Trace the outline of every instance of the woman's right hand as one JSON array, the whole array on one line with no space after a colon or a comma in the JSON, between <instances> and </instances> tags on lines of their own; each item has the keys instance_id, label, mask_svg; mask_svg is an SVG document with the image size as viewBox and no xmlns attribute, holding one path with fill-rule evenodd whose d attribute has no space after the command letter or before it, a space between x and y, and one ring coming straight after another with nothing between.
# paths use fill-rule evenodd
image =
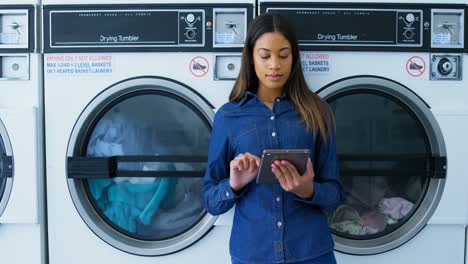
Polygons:
<instances>
[{"instance_id":1,"label":"woman's right hand","mask_svg":"<svg viewBox=\"0 0 468 264\"><path fill-rule=\"evenodd\" d=\"M243 154L240 154L234 159L230 162L230 185L233 191L239 191L256 177L258 173L260 158L247 152Z\"/></svg>"}]
</instances>

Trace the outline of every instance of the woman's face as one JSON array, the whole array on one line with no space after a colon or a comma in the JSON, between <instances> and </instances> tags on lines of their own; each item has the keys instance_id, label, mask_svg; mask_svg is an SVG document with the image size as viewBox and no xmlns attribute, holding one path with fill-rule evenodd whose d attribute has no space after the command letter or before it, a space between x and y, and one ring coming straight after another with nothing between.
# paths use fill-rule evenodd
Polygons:
<instances>
[{"instance_id":1,"label":"woman's face","mask_svg":"<svg viewBox=\"0 0 468 264\"><path fill-rule=\"evenodd\" d=\"M292 52L290 43L280 32L268 32L260 36L255 43L253 54L254 66L256 74L259 80L259 89L269 89L282 90L284 85L288 79L291 71L292 63Z\"/></svg>"}]
</instances>

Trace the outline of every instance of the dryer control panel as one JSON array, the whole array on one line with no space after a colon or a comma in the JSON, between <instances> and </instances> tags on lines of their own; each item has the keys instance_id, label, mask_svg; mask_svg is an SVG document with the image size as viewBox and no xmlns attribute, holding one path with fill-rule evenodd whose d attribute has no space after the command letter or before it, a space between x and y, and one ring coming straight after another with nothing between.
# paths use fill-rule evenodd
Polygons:
<instances>
[{"instance_id":1,"label":"dryer control panel","mask_svg":"<svg viewBox=\"0 0 468 264\"><path fill-rule=\"evenodd\" d=\"M117 46L121 47L150 46L168 47L187 46L204 46L204 31L205 15L203 10L184 9L180 10L164 9L131 9L127 10L111 9L96 9L94 10L52 10L48 18L50 35L49 44L50 48L71 47L108 47Z\"/></svg>"},{"instance_id":2,"label":"dryer control panel","mask_svg":"<svg viewBox=\"0 0 468 264\"><path fill-rule=\"evenodd\" d=\"M422 40L421 36L422 32L422 13L419 9L414 11L395 11L398 23L397 30L397 45L403 45L407 44L412 45L422 46Z\"/></svg>"},{"instance_id":3,"label":"dryer control panel","mask_svg":"<svg viewBox=\"0 0 468 264\"><path fill-rule=\"evenodd\" d=\"M298 32L300 44L304 46L330 45L369 46L411 46L418 47L422 46L422 34L423 28L422 11L417 9L411 10L366 9L336 8L321 8L301 9L289 8L285 9L277 8L269 8L268 12L280 12L286 14L291 22L296 26ZM308 24L303 22L308 20Z\"/></svg>"},{"instance_id":4,"label":"dryer control panel","mask_svg":"<svg viewBox=\"0 0 468 264\"><path fill-rule=\"evenodd\" d=\"M243 47L245 27L248 21L253 20L253 4L218 4L214 5L204 4L187 4L183 5L171 4L154 4L150 5L69 5L65 6L49 5L44 6L43 19L44 23L44 52L89 52L106 50L115 52L124 51L209 51L215 50L236 51Z\"/></svg>"},{"instance_id":5,"label":"dryer control panel","mask_svg":"<svg viewBox=\"0 0 468 264\"><path fill-rule=\"evenodd\" d=\"M371 50L394 51L429 51L438 52L443 51L462 52L465 46L464 40L465 6L454 4L399 4L377 3L342 3L290 2L267 2L261 2L260 13L273 12L286 14L296 30L299 44L303 50Z\"/></svg>"},{"instance_id":6,"label":"dryer control panel","mask_svg":"<svg viewBox=\"0 0 468 264\"><path fill-rule=\"evenodd\" d=\"M178 11L179 27L179 44L186 45L198 45L203 44L204 40L204 33L203 29L204 25L204 20L205 18L203 10L190 10L186 11Z\"/></svg>"}]
</instances>

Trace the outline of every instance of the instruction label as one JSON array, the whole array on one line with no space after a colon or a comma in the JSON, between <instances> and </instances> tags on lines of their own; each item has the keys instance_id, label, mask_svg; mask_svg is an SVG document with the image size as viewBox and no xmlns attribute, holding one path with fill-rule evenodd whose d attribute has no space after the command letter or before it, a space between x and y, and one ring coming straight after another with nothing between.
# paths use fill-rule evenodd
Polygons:
<instances>
[{"instance_id":1,"label":"instruction label","mask_svg":"<svg viewBox=\"0 0 468 264\"><path fill-rule=\"evenodd\" d=\"M46 72L49 74L101 74L112 73L113 69L113 57L110 55L50 55L46 57Z\"/></svg>"},{"instance_id":2,"label":"instruction label","mask_svg":"<svg viewBox=\"0 0 468 264\"><path fill-rule=\"evenodd\" d=\"M19 37L18 33L0 33L0 44L18 44L19 42Z\"/></svg>"},{"instance_id":3,"label":"instruction label","mask_svg":"<svg viewBox=\"0 0 468 264\"><path fill-rule=\"evenodd\" d=\"M304 74L304 75L327 74L331 72L330 54L325 53L305 52L301 52L300 56L301 58L301 63Z\"/></svg>"},{"instance_id":4,"label":"instruction label","mask_svg":"<svg viewBox=\"0 0 468 264\"><path fill-rule=\"evenodd\" d=\"M434 44L443 45L450 44L451 38L451 36L449 32L439 32L437 33L433 33L433 42Z\"/></svg>"}]
</instances>

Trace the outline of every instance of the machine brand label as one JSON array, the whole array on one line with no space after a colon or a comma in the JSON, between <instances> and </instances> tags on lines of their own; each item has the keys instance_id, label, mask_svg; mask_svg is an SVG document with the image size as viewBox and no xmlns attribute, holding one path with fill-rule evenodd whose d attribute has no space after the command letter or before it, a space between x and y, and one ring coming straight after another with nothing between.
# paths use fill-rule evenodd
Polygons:
<instances>
[{"instance_id":1,"label":"machine brand label","mask_svg":"<svg viewBox=\"0 0 468 264\"><path fill-rule=\"evenodd\" d=\"M112 36L113 35L106 36L100 35L99 40L99 42L112 43L127 43L138 42L140 38L140 36L132 35L122 36L124 35Z\"/></svg>"},{"instance_id":2,"label":"machine brand label","mask_svg":"<svg viewBox=\"0 0 468 264\"><path fill-rule=\"evenodd\" d=\"M358 35L352 34L319 34L321 33L317 34L317 40L334 41L354 41L358 40Z\"/></svg>"}]
</instances>

